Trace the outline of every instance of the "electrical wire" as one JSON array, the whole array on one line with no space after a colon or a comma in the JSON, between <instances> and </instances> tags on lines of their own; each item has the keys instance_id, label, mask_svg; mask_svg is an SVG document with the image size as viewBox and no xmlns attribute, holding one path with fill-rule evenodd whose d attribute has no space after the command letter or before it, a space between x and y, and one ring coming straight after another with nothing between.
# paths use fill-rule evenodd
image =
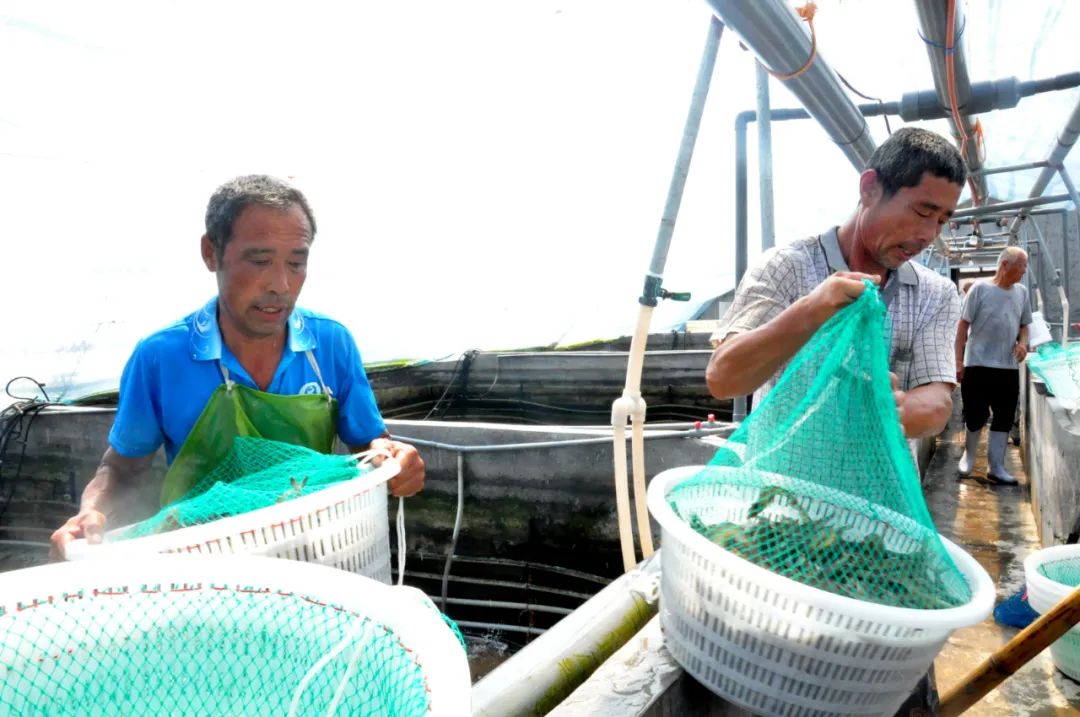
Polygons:
<instances>
[{"instance_id":1,"label":"electrical wire","mask_svg":"<svg viewBox=\"0 0 1080 717\"><path fill-rule=\"evenodd\" d=\"M844 85L851 91L858 96L864 99L876 102L884 109L885 104L882 98L872 97L862 93L849 83L843 75L838 72L836 74ZM883 111L882 116L884 120L888 134L891 136L892 132L887 113Z\"/></svg>"},{"instance_id":2,"label":"electrical wire","mask_svg":"<svg viewBox=\"0 0 1080 717\"><path fill-rule=\"evenodd\" d=\"M51 401L44 384L28 376L18 376L8 381L5 387L5 393L16 402L0 411L0 492L7 488L6 493L0 501L0 521L1 523L14 497L25 459L30 432L37 415L48 406L60 405ZM12 384L20 380L27 380L34 383L44 400L35 396L24 396L13 394L11 388ZM18 440L21 444L13 475L9 476L6 467L8 453L12 442Z\"/></svg>"}]
</instances>

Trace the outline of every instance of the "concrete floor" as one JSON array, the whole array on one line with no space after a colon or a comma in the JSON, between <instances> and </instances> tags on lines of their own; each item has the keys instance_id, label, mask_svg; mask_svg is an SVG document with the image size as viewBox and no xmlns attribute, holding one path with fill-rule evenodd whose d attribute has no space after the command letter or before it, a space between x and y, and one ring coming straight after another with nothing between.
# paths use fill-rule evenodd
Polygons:
<instances>
[{"instance_id":1,"label":"concrete floor","mask_svg":"<svg viewBox=\"0 0 1080 717\"><path fill-rule=\"evenodd\" d=\"M1023 561L1029 553L1041 548L1018 448L1009 443L1007 469L1020 479L1022 485L1017 487L988 484L984 478L986 471L986 443L985 430L972 477L958 479L956 465L962 453L965 432L960 416L955 415L946 433L939 438L937 449L927 470L926 498L938 531L968 551L987 571L997 587L999 603L1024 587ZM1080 685L1056 670L1047 649L1008 679L964 714L973 717L1056 717L1080 714ZM955 631L935 662L939 693L945 694L999 647L1008 642L1020 630L997 625L991 616L981 624Z\"/></svg>"}]
</instances>

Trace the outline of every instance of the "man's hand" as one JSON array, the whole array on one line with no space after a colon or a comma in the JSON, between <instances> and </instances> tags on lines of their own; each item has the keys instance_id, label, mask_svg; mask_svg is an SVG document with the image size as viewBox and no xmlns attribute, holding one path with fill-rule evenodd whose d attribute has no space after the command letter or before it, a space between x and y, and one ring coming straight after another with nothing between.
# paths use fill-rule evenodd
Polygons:
<instances>
[{"instance_id":1,"label":"man's hand","mask_svg":"<svg viewBox=\"0 0 1080 717\"><path fill-rule=\"evenodd\" d=\"M958 361L956 365L957 366L956 371L956 379L959 384L963 379L965 369L962 363Z\"/></svg>"},{"instance_id":2,"label":"man's hand","mask_svg":"<svg viewBox=\"0 0 1080 717\"><path fill-rule=\"evenodd\" d=\"M933 436L941 432L944 428L952 411L952 393L955 387L952 383L936 382L919 386L906 391L900 389L899 377L894 373L890 372L893 396L905 438L917 438Z\"/></svg>"},{"instance_id":3,"label":"man's hand","mask_svg":"<svg viewBox=\"0 0 1080 717\"><path fill-rule=\"evenodd\" d=\"M889 372L893 397L897 407L897 410L901 425L905 426L905 402L907 397L907 393L900 389L900 385L898 375L893 372Z\"/></svg>"},{"instance_id":4,"label":"man's hand","mask_svg":"<svg viewBox=\"0 0 1080 717\"><path fill-rule=\"evenodd\" d=\"M77 515L70 518L51 535L49 559L55 561L61 561L65 559L67 545L75 539L84 538L91 544L96 544L102 541L106 519L104 514L97 510L91 509L82 509Z\"/></svg>"},{"instance_id":5,"label":"man's hand","mask_svg":"<svg viewBox=\"0 0 1080 717\"><path fill-rule=\"evenodd\" d=\"M1017 363L1022 363L1026 357L1027 353L1027 348L1022 343L1018 342L1014 345L1012 353Z\"/></svg>"},{"instance_id":6,"label":"man's hand","mask_svg":"<svg viewBox=\"0 0 1080 717\"><path fill-rule=\"evenodd\" d=\"M425 480L425 463L414 446L387 438L377 438L371 442L371 448L386 450L401 466L400 473L387 483L391 494L397 497L411 497L422 490Z\"/></svg>"},{"instance_id":7,"label":"man's hand","mask_svg":"<svg viewBox=\"0 0 1080 717\"><path fill-rule=\"evenodd\" d=\"M832 274L810 292L807 296L817 317L822 324L834 315L839 310L852 303L860 297L866 288L864 281L869 280L876 284L881 281L878 276L863 273L838 271Z\"/></svg>"}]
</instances>

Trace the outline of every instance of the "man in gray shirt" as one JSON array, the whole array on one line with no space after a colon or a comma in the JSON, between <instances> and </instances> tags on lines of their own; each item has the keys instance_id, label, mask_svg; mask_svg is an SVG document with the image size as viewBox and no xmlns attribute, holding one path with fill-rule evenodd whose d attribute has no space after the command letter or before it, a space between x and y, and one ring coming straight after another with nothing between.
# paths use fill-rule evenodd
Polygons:
<instances>
[{"instance_id":1,"label":"man in gray shirt","mask_svg":"<svg viewBox=\"0 0 1080 717\"><path fill-rule=\"evenodd\" d=\"M963 476L971 473L981 432L991 413L993 414L987 447L988 479L1014 485L1018 480L1003 467L1008 435L1013 423L1019 392L1019 364L1027 355L1028 327L1032 320L1027 289L1020 281L1027 270L1028 256L1020 247L1009 246L1000 254L995 275L990 281L982 281L973 285L965 298L956 338L957 377L960 381L964 418L967 430L965 451L957 468Z\"/></svg>"}]
</instances>

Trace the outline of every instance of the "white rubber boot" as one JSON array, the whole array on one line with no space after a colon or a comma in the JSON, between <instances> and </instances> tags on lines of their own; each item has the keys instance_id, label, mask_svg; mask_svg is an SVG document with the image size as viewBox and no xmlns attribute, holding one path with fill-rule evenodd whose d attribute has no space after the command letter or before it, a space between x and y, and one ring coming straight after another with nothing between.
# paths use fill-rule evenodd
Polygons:
<instances>
[{"instance_id":1,"label":"white rubber boot","mask_svg":"<svg viewBox=\"0 0 1080 717\"><path fill-rule=\"evenodd\" d=\"M1006 471L1004 464L1005 451L1007 447L1008 431L990 431L989 435L987 452L989 465L988 478L1004 484L1018 484L1017 479Z\"/></svg>"},{"instance_id":2,"label":"white rubber boot","mask_svg":"<svg viewBox=\"0 0 1080 717\"><path fill-rule=\"evenodd\" d=\"M958 464L958 473L964 476L969 475L973 469L979 441L982 433L981 427L978 431L973 431L967 430L966 435L965 450Z\"/></svg>"}]
</instances>

